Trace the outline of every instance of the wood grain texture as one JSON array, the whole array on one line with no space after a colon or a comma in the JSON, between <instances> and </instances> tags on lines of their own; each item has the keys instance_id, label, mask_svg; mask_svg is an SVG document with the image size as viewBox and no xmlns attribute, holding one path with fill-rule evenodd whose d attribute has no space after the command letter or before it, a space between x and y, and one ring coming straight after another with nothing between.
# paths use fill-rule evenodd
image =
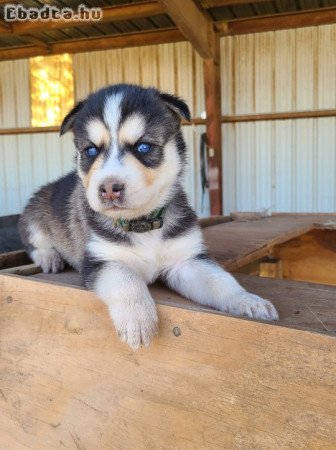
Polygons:
<instances>
[{"instance_id":1,"label":"wood grain texture","mask_svg":"<svg viewBox=\"0 0 336 450\"><path fill-rule=\"evenodd\" d=\"M230 6L246 4L259 3L266 0L200 0L199 3L205 8L212 8L224 6Z\"/></svg>"},{"instance_id":2,"label":"wood grain texture","mask_svg":"<svg viewBox=\"0 0 336 450\"><path fill-rule=\"evenodd\" d=\"M275 278L279 279L283 278L283 273L282 262L280 259L274 258L266 258L260 262L260 269L259 276L269 278Z\"/></svg>"},{"instance_id":3,"label":"wood grain texture","mask_svg":"<svg viewBox=\"0 0 336 450\"><path fill-rule=\"evenodd\" d=\"M206 139L207 151L210 209L211 215L222 215L223 208L222 157L222 143L221 120L221 100L220 59L220 45L219 36L217 33L214 39L216 51L214 57L210 59L204 59L204 85L206 113Z\"/></svg>"},{"instance_id":4,"label":"wood grain texture","mask_svg":"<svg viewBox=\"0 0 336 450\"><path fill-rule=\"evenodd\" d=\"M27 254L24 250L16 250L18 251L14 251L0 254L0 270L22 265L27 264L31 262L30 259Z\"/></svg>"},{"instance_id":5,"label":"wood grain texture","mask_svg":"<svg viewBox=\"0 0 336 450\"><path fill-rule=\"evenodd\" d=\"M275 258L281 258L284 278L295 280L308 281L324 284L336 285L336 233L335 229L327 230L316 229L297 237L285 243L275 246L272 253Z\"/></svg>"},{"instance_id":6,"label":"wood grain texture","mask_svg":"<svg viewBox=\"0 0 336 450\"><path fill-rule=\"evenodd\" d=\"M240 19L232 21L223 21L221 25L218 21L216 25L219 29L222 28L222 35L234 35L254 33L259 33L267 31L315 26L334 23L336 22L336 8L322 8L320 9L290 13L286 13L254 18Z\"/></svg>"},{"instance_id":7,"label":"wood grain texture","mask_svg":"<svg viewBox=\"0 0 336 450\"><path fill-rule=\"evenodd\" d=\"M188 41L192 44L193 48L199 53L202 58L216 58L215 39L215 34L212 22L206 18L206 17L198 8L193 0L185 0L182 2L179 0L158 0L166 12L171 18L177 27Z\"/></svg>"},{"instance_id":8,"label":"wood grain texture","mask_svg":"<svg viewBox=\"0 0 336 450\"><path fill-rule=\"evenodd\" d=\"M128 448L145 449L223 449L333 449L336 437L334 423L336 411L336 392L334 388L336 365L335 338L327 336L198 311L159 305L160 331L151 348L134 353L118 341L104 305L88 292L9 275L0 277L1 332L0 341L2 354L0 371L1 447L8 449L96 449Z\"/></svg>"},{"instance_id":9,"label":"wood grain texture","mask_svg":"<svg viewBox=\"0 0 336 450\"><path fill-rule=\"evenodd\" d=\"M311 118L332 117L336 117L336 109L327 109L325 110L299 111L289 112L268 113L258 114L236 115L221 116L221 123L251 122L272 120L283 120L298 119ZM59 132L59 126L51 126L49 127L44 127L8 128L0 129L0 135L37 133L54 132ZM201 125L206 124L206 119L194 118L190 122L182 121L182 126Z\"/></svg>"},{"instance_id":10,"label":"wood grain texture","mask_svg":"<svg viewBox=\"0 0 336 450\"><path fill-rule=\"evenodd\" d=\"M243 266L257 259L267 256L271 253L271 249L276 245L287 241L311 230L319 223L332 223L336 222L336 214L276 214L271 217L267 217L259 220L244 222L237 222L235 221L210 227L204 228L204 235L209 253L229 271L234 271Z\"/></svg>"},{"instance_id":11,"label":"wood grain texture","mask_svg":"<svg viewBox=\"0 0 336 450\"><path fill-rule=\"evenodd\" d=\"M26 58L42 55L68 53L72 54L81 52L119 48L136 47L138 46L176 42L184 41L185 39L179 30L175 29L162 29L155 31L146 31L139 33L134 33L103 37L103 38L78 39L50 44L48 49L38 46L14 47L6 49L0 49L0 61L7 60Z\"/></svg>"},{"instance_id":12,"label":"wood grain texture","mask_svg":"<svg viewBox=\"0 0 336 450\"><path fill-rule=\"evenodd\" d=\"M245 289L264 298L268 298L275 306L280 314L280 320L277 325L282 327L286 327L322 333L329 333L331 336L335 336L336 328L335 299L336 293L336 288L332 286L327 286L298 282L290 280L277 280L258 277L235 272L235 276ZM214 312L213 309L196 304L182 297L178 294L170 290L159 282L149 288L153 297L158 304L184 308L199 311ZM71 271L67 271L59 274L45 274L41 273L30 276L29 279L34 280L41 280L48 283L55 283L61 286L66 286L74 288L81 288L79 276L76 272ZM220 314L216 310L216 314Z\"/></svg>"}]
</instances>

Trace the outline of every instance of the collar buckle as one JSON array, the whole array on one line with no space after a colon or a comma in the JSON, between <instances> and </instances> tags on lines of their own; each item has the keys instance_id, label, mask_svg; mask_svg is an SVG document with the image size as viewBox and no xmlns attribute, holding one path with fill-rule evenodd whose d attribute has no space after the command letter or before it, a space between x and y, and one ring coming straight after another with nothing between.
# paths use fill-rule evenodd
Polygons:
<instances>
[{"instance_id":1,"label":"collar buckle","mask_svg":"<svg viewBox=\"0 0 336 450\"><path fill-rule=\"evenodd\" d=\"M162 218L163 209L158 212L157 217L153 217L149 219L137 220L131 220L119 219L116 223L117 226L121 228L125 232L129 232L142 233L162 228L163 224L163 216Z\"/></svg>"}]
</instances>

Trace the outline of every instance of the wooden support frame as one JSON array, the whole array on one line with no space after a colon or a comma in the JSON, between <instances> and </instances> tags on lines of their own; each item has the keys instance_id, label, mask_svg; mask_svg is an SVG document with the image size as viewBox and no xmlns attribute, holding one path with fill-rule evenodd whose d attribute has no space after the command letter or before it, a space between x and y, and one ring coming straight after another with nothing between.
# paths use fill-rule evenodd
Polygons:
<instances>
[{"instance_id":1,"label":"wooden support frame","mask_svg":"<svg viewBox=\"0 0 336 450\"><path fill-rule=\"evenodd\" d=\"M323 9L298 12L281 14L228 21L216 22L216 26L222 36L231 35L236 35L262 32L294 28L315 26L327 24L336 23L336 8L321 8Z\"/></svg>"},{"instance_id":2,"label":"wooden support frame","mask_svg":"<svg viewBox=\"0 0 336 450\"><path fill-rule=\"evenodd\" d=\"M332 117L336 117L336 109L327 109L325 110L299 111L287 112L270 113L241 115L221 116L221 123L236 123L243 122L266 121L287 120L311 118ZM51 126L49 127L32 127L10 128L0 129L0 135L10 135L40 133L59 132L60 126ZM195 125L206 125L206 119L197 118L193 118L190 122L182 121L182 126Z\"/></svg>"},{"instance_id":3,"label":"wooden support frame","mask_svg":"<svg viewBox=\"0 0 336 450\"><path fill-rule=\"evenodd\" d=\"M203 64L204 70L205 104L206 102L206 139L208 155L208 175L209 183L210 209L211 215L222 215L223 207L223 194L222 171L222 145L221 122L221 91L220 68L219 48L220 44L219 39L219 35L215 35L216 57L209 59L205 59Z\"/></svg>"},{"instance_id":4,"label":"wooden support frame","mask_svg":"<svg viewBox=\"0 0 336 450\"><path fill-rule=\"evenodd\" d=\"M131 33L108 37L85 39L79 39L50 44L49 48L44 48L40 46L31 46L0 49L0 61L7 60L24 58L52 54L73 53L120 48L149 45L166 43L179 42L185 40L180 31L175 29L162 29L154 31L148 31L140 33Z\"/></svg>"},{"instance_id":5,"label":"wooden support frame","mask_svg":"<svg viewBox=\"0 0 336 450\"><path fill-rule=\"evenodd\" d=\"M209 20L198 8L192 0L159 0L178 28L204 60L204 78L206 113L206 127L208 158L208 168L210 203L210 209L211 215L221 215L223 210L222 201L222 151L221 128L221 93L220 70L220 37L214 28L214 23Z\"/></svg>"},{"instance_id":6,"label":"wooden support frame","mask_svg":"<svg viewBox=\"0 0 336 450\"><path fill-rule=\"evenodd\" d=\"M42 55L63 53L65 52L72 53L118 48L174 42L186 41L185 35L180 31L174 28L111 36L102 38L76 39L50 44L48 49L40 43L35 46L0 48L0 61L5 60L25 58ZM203 58L211 58L214 54L212 41L214 33L214 29L219 32L221 36L252 33L282 29L313 26L332 23L336 23L336 8L324 8L319 10L273 15L240 20L209 22L210 26L207 32L202 31L203 38L206 34L206 41L209 45L200 42ZM40 31L41 24L30 23L31 27L20 29L23 34L29 34L36 30L32 26L38 25ZM13 34L13 31L9 33L7 24L0 23L0 35ZM196 47L200 33L192 32L197 36L190 41ZM199 16L207 23L205 17L198 11ZM61 23L57 22L57 26L61 28ZM162 0L169 4L170 0ZM208 34L212 36L210 40Z\"/></svg>"},{"instance_id":7,"label":"wooden support frame","mask_svg":"<svg viewBox=\"0 0 336 450\"><path fill-rule=\"evenodd\" d=\"M225 6L230 6L241 5L245 4L245 5L249 4L258 3L264 2L266 0L200 0L200 4L201 4L203 8L211 8Z\"/></svg>"},{"instance_id":8,"label":"wooden support frame","mask_svg":"<svg viewBox=\"0 0 336 450\"><path fill-rule=\"evenodd\" d=\"M214 58L215 56L214 29L211 21L206 18L196 6L193 0L183 0L183 3L179 0L159 0L159 1L178 28L185 37L192 45L195 50L199 53L202 58Z\"/></svg>"},{"instance_id":9,"label":"wooden support frame","mask_svg":"<svg viewBox=\"0 0 336 450\"><path fill-rule=\"evenodd\" d=\"M332 117L336 117L336 109L327 109L323 110L294 111L281 112L267 113L255 114L237 115L221 116L222 123L250 122L258 121L271 120L287 120L311 118Z\"/></svg>"}]
</instances>

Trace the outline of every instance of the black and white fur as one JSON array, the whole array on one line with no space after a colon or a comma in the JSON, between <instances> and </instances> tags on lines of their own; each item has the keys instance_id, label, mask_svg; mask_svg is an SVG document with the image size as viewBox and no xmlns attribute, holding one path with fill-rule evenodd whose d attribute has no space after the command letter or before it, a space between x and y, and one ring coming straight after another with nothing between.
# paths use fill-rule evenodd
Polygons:
<instances>
[{"instance_id":1,"label":"black and white fur","mask_svg":"<svg viewBox=\"0 0 336 450\"><path fill-rule=\"evenodd\" d=\"M186 150L180 127L181 118L190 120L188 106L177 97L154 90L130 85L114 85L96 92L80 103L65 117L60 134L73 130L76 149L76 170L58 180L43 187L32 197L20 220L20 234L32 259L45 272L62 270L65 261L79 271L85 286L93 290L107 305L118 335L134 349L149 345L158 328L156 307L147 286L159 277L172 289L194 301L228 313L266 320L278 320L277 312L270 302L247 292L232 277L207 256L202 236L195 213L190 206L182 185L182 180L186 159ZM133 219L150 216L155 209L165 207L163 228L142 233L125 232L116 226L115 219ZM122 187L117 198L103 198L101 188L115 182ZM146 155L138 152L139 143L150 143L151 149ZM94 157L89 157L86 150L94 146L98 154Z\"/></svg>"}]
</instances>

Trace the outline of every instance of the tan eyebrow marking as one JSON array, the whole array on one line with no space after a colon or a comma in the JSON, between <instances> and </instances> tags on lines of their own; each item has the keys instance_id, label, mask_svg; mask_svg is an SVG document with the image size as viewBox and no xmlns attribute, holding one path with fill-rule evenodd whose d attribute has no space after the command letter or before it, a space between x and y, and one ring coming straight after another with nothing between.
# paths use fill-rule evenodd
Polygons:
<instances>
[{"instance_id":1,"label":"tan eyebrow marking","mask_svg":"<svg viewBox=\"0 0 336 450\"><path fill-rule=\"evenodd\" d=\"M134 113L127 117L125 121L121 125L119 131L119 143L125 143L134 144L143 136L145 129L145 120L144 116L138 113Z\"/></svg>"},{"instance_id":2,"label":"tan eyebrow marking","mask_svg":"<svg viewBox=\"0 0 336 450\"><path fill-rule=\"evenodd\" d=\"M86 128L89 138L92 142L92 143L98 147L104 145L108 147L110 143L110 134L104 123L99 119L97 118L93 118L95 119L91 119L86 125Z\"/></svg>"}]
</instances>

